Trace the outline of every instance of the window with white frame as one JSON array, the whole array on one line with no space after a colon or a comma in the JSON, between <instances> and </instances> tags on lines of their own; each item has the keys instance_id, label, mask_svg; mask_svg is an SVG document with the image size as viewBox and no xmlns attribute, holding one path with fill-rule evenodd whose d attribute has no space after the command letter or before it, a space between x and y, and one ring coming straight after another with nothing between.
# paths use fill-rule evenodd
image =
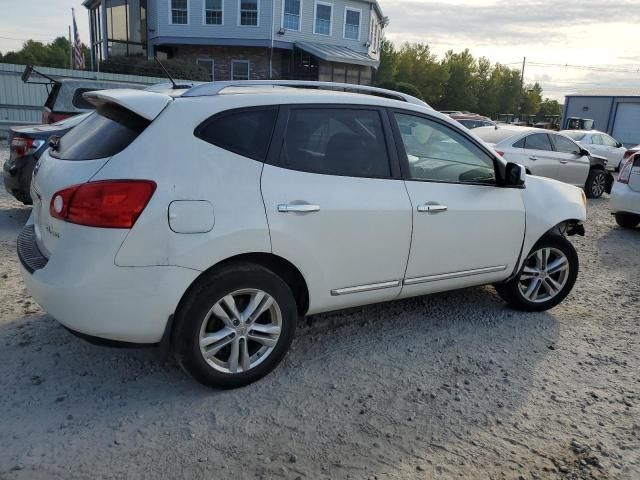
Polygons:
<instances>
[{"instance_id":1,"label":"window with white frame","mask_svg":"<svg viewBox=\"0 0 640 480\"><path fill-rule=\"evenodd\" d=\"M345 12L344 38L354 40L360 40L360 27L361 11L359 10L346 7Z\"/></svg>"},{"instance_id":2,"label":"window with white frame","mask_svg":"<svg viewBox=\"0 0 640 480\"><path fill-rule=\"evenodd\" d=\"M169 0L170 16L170 23L173 25L187 25L189 16L189 0Z\"/></svg>"},{"instance_id":3,"label":"window with white frame","mask_svg":"<svg viewBox=\"0 0 640 480\"><path fill-rule=\"evenodd\" d=\"M205 25L223 25L223 0L204 0L204 8L205 10L204 15Z\"/></svg>"},{"instance_id":4,"label":"window with white frame","mask_svg":"<svg viewBox=\"0 0 640 480\"><path fill-rule=\"evenodd\" d=\"M249 80L250 72L250 62L246 60L233 60L232 63L231 76L232 80Z\"/></svg>"},{"instance_id":5,"label":"window with white frame","mask_svg":"<svg viewBox=\"0 0 640 480\"><path fill-rule=\"evenodd\" d=\"M242 26L258 26L259 6L259 0L240 0L239 24Z\"/></svg>"},{"instance_id":6,"label":"window with white frame","mask_svg":"<svg viewBox=\"0 0 640 480\"><path fill-rule=\"evenodd\" d=\"M283 27L284 29L300 31L300 26L301 8L302 0L284 0Z\"/></svg>"},{"instance_id":7,"label":"window with white frame","mask_svg":"<svg viewBox=\"0 0 640 480\"><path fill-rule=\"evenodd\" d=\"M314 25L314 33L322 35L331 35L332 23L333 4L320 2L316 2L315 8Z\"/></svg>"},{"instance_id":8,"label":"window with white frame","mask_svg":"<svg viewBox=\"0 0 640 480\"><path fill-rule=\"evenodd\" d=\"M215 63L213 59L198 59L197 58L196 63L204 68L208 71L209 75L210 81L214 81L215 77L214 72L214 67Z\"/></svg>"}]
</instances>

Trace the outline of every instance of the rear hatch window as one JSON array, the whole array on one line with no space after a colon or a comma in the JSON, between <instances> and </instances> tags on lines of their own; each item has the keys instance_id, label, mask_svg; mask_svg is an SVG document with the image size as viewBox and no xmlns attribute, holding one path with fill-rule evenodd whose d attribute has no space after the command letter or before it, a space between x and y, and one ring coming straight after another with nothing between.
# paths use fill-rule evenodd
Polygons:
<instances>
[{"instance_id":1,"label":"rear hatch window","mask_svg":"<svg viewBox=\"0 0 640 480\"><path fill-rule=\"evenodd\" d=\"M59 140L57 148L52 148L50 153L52 157L64 160L90 160L110 157L122 151L140 135L150 123L150 121L118 105L109 103L100 106L97 111L76 127L71 130Z\"/></svg>"}]
</instances>

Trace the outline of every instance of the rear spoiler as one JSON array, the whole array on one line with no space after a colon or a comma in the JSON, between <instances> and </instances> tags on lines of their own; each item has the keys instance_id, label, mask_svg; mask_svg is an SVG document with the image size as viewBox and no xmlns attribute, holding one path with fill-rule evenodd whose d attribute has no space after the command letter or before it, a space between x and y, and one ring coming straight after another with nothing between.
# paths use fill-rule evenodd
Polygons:
<instances>
[{"instance_id":1,"label":"rear spoiler","mask_svg":"<svg viewBox=\"0 0 640 480\"><path fill-rule=\"evenodd\" d=\"M108 105L114 105L127 110L149 121L153 121L168 104L173 100L171 96L165 94L131 89L111 89L109 90L101 90L86 92L83 94L83 98L93 105L99 110Z\"/></svg>"},{"instance_id":2,"label":"rear spoiler","mask_svg":"<svg viewBox=\"0 0 640 480\"><path fill-rule=\"evenodd\" d=\"M61 83L60 81L54 78L36 70L32 65L26 65L24 70L21 76L23 83L37 84L52 85ZM47 82L29 81L33 73L48 80Z\"/></svg>"}]
</instances>

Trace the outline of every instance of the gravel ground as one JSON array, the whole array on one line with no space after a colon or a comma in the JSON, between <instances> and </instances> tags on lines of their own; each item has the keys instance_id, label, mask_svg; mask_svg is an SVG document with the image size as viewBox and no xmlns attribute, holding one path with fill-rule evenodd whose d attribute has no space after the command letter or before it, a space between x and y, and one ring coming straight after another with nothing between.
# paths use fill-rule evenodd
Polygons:
<instances>
[{"instance_id":1,"label":"gravel ground","mask_svg":"<svg viewBox=\"0 0 640 480\"><path fill-rule=\"evenodd\" d=\"M291 353L276 371L256 384L236 391L211 391L189 380L172 361L162 363L153 349L127 350L93 346L75 337L41 311L25 291L15 253L15 237L30 212L2 191L0 200L0 479L149 478L429 479L434 478L529 479L533 478L640 479L640 366L639 339L640 231L625 231L614 224L606 198L590 202L586 237L573 239L581 258L581 271L575 289L565 302L546 314L517 313L504 306L490 286L315 316L301 324ZM6 157L6 149L0 149L0 164Z\"/></svg>"}]
</instances>

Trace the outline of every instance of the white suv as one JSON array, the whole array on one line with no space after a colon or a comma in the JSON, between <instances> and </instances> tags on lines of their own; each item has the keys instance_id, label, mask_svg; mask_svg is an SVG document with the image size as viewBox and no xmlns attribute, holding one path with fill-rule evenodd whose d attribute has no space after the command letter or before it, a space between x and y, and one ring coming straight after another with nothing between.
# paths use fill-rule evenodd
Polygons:
<instances>
[{"instance_id":1,"label":"white suv","mask_svg":"<svg viewBox=\"0 0 640 480\"><path fill-rule=\"evenodd\" d=\"M523 167L507 163L468 130L413 97L374 88L328 84L349 92L327 91L322 83L247 82L205 84L182 90L157 88L155 92L117 90L93 92L84 95L98 110L44 153L35 171L32 184L33 212L17 243L26 285L40 305L69 329L87 337L142 344L169 343L183 368L203 384L237 388L264 376L279 363L290 346L299 316L484 284L495 284L500 295L515 308L540 311L556 306L572 290L578 271L578 256L565 235L584 232L585 198L580 189L552 180L526 176Z\"/></svg>"}]
</instances>

